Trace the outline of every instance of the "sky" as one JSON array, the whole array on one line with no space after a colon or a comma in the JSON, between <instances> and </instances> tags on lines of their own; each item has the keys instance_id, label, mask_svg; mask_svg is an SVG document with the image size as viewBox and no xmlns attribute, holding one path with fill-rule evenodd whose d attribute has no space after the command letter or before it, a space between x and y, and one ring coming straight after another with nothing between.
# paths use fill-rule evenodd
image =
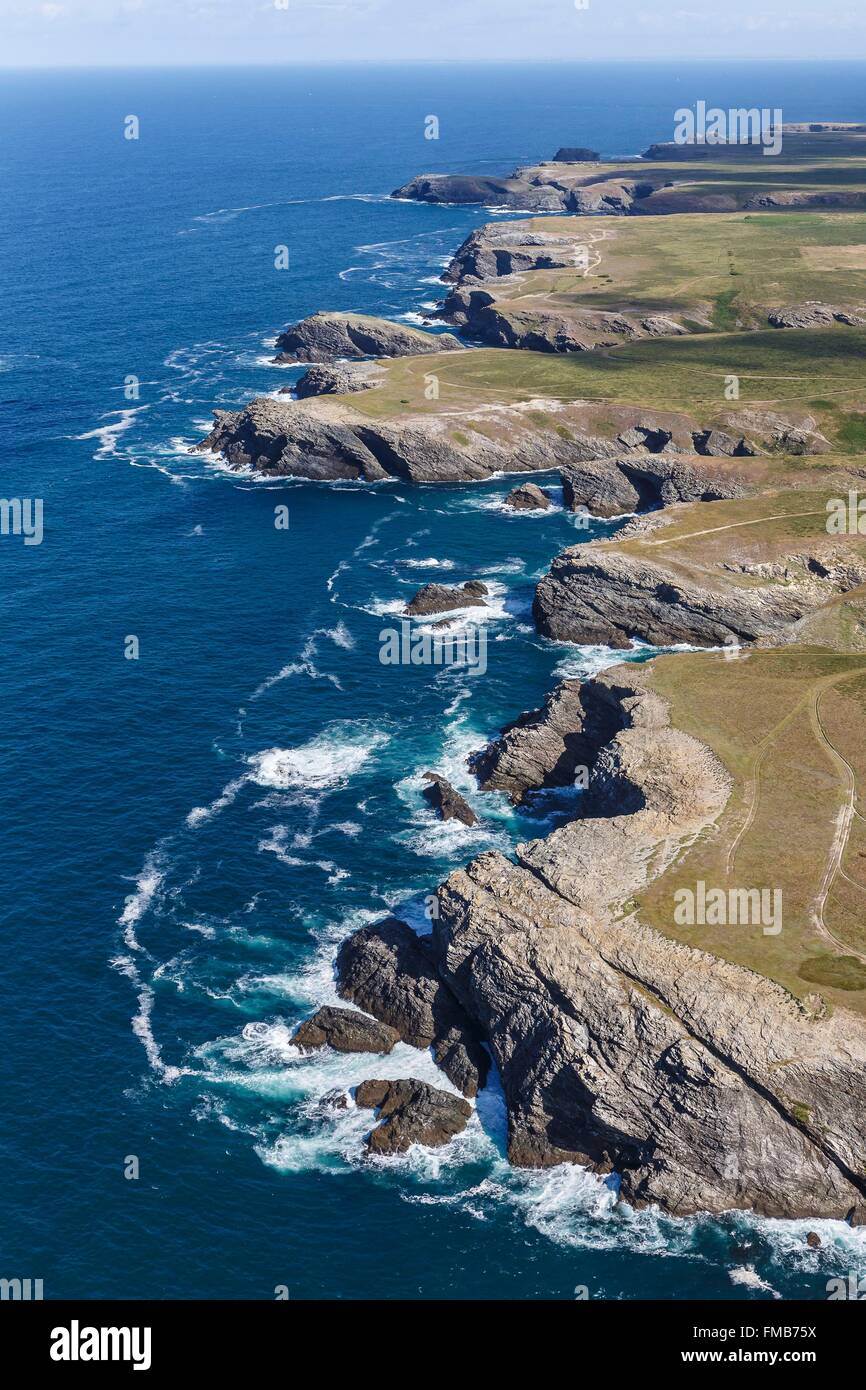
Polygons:
<instances>
[{"instance_id":1,"label":"sky","mask_svg":"<svg viewBox=\"0 0 866 1390\"><path fill-rule=\"evenodd\" d=\"M433 0L0 0L0 63L4 66L112 66L423 60L547 60L570 61L614 59L866 59L866 7L861 0L655 0Z\"/></svg>"}]
</instances>

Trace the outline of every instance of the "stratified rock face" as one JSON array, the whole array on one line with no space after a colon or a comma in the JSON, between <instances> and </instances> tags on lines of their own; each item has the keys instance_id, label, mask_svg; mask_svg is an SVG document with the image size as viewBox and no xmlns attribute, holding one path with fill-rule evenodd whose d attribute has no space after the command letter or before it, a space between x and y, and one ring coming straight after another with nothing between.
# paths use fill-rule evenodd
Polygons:
<instances>
[{"instance_id":1,"label":"stratified rock face","mask_svg":"<svg viewBox=\"0 0 866 1390\"><path fill-rule=\"evenodd\" d=\"M688 330L669 316L614 312L575 305L563 310L552 308L547 304L522 300L497 299L486 289L474 287L474 282L468 281L450 292L438 313L439 317L459 328L467 337L490 346L558 354L577 352L653 337L684 335Z\"/></svg>"},{"instance_id":2,"label":"stratified rock face","mask_svg":"<svg viewBox=\"0 0 866 1390\"><path fill-rule=\"evenodd\" d=\"M587 239L574 233L528 230L525 224L506 223L487 224L475 229L460 246L443 274L443 279L457 283L467 280L492 280L519 272L538 269L566 268L574 265L576 246Z\"/></svg>"},{"instance_id":3,"label":"stratified rock face","mask_svg":"<svg viewBox=\"0 0 866 1390\"><path fill-rule=\"evenodd\" d=\"M642 455L661 446L667 452L693 452L699 439L698 452L716 451L721 458L754 451L755 445L739 448L743 435L702 428L690 415L627 405L610 407L622 429L617 440L600 436L598 416L592 403L529 400L512 404L491 403L475 411L432 413L379 419L355 409L351 402L325 395L317 400L289 401L260 396L238 412L214 411L214 428L195 450L220 452L232 469L319 480L353 479L375 481L391 478L421 483L483 480L495 473L531 473L573 467L587 461L620 457L633 448ZM788 417L764 411L753 436L777 445L782 432L812 418L797 410ZM806 432L801 447L808 452L828 448L826 439ZM539 408L545 411L546 423L538 423Z\"/></svg>"},{"instance_id":4,"label":"stratified rock face","mask_svg":"<svg viewBox=\"0 0 866 1390\"><path fill-rule=\"evenodd\" d=\"M380 384L379 370L374 363L361 362L355 365L337 365L317 364L310 366L293 388L285 387L281 393L289 393L293 390L298 399L334 394L338 395L349 394L373 388Z\"/></svg>"},{"instance_id":5,"label":"stratified rock face","mask_svg":"<svg viewBox=\"0 0 866 1390\"><path fill-rule=\"evenodd\" d=\"M866 324L866 310L862 307L847 307L826 305L815 302L809 303L776 309L769 313L768 322L772 327L785 328L808 328L831 324L836 322L851 326Z\"/></svg>"},{"instance_id":6,"label":"stratified rock face","mask_svg":"<svg viewBox=\"0 0 866 1390\"><path fill-rule=\"evenodd\" d=\"M379 1122L366 1140L369 1153L380 1155L389 1155L406 1152L413 1144L440 1147L464 1130L473 1110L465 1100L415 1079L394 1080L368 1080L358 1086L355 1093L356 1105L376 1109Z\"/></svg>"},{"instance_id":7,"label":"stratified rock face","mask_svg":"<svg viewBox=\"0 0 866 1390\"><path fill-rule=\"evenodd\" d=\"M511 1162L536 1168L571 1160L622 1173L622 1197L635 1204L657 1203L676 1215L745 1207L784 1218L806 1214L861 1219L866 1206L862 1160L866 1138L866 1042L860 1021L841 1010L818 1024L788 993L763 977L661 936L633 919L611 922L609 906L636 891L674 856L681 841L711 826L729 797L731 781L705 745L669 725L667 708L634 668L616 668L597 681L620 706L622 727L598 757L589 795L595 799L592 818L571 823L545 839L518 847L516 865L494 851L479 857L441 886L433 942L440 970L487 1036L501 1076L508 1114L508 1149Z\"/></svg>"},{"instance_id":8,"label":"stratified rock face","mask_svg":"<svg viewBox=\"0 0 866 1390\"><path fill-rule=\"evenodd\" d=\"M465 582L461 587L451 587L433 583L424 585L414 596L406 606L406 613L411 616L423 616L470 607L486 608L485 596L489 593L487 586L481 581L474 580Z\"/></svg>"},{"instance_id":9,"label":"stratified rock face","mask_svg":"<svg viewBox=\"0 0 866 1390\"><path fill-rule=\"evenodd\" d=\"M428 771L423 774L424 778L429 784L422 792L424 797L434 808L443 821L455 819L470 827L478 824L478 818L472 808L462 795L444 778L438 774Z\"/></svg>"},{"instance_id":10,"label":"stratified rock face","mask_svg":"<svg viewBox=\"0 0 866 1390\"><path fill-rule=\"evenodd\" d=\"M738 437L717 429L709 429L696 432L693 436L695 449L698 454L706 456L732 457L737 456L747 457L754 456L757 451L743 436Z\"/></svg>"},{"instance_id":11,"label":"stratified rock face","mask_svg":"<svg viewBox=\"0 0 866 1390\"><path fill-rule=\"evenodd\" d=\"M569 163L574 162L597 162L601 159L600 153L586 147L574 147L562 146L556 153L553 158L555 162Z\"/></svg>"},{"instance_id":12,"label":"stratified rock face","mask_svg":"<svg viewBox=\"0 0 866 1390\"><path fill-rule=\"evenodd\" d=\"M826 599L827 594L808 582L783 588L771 584L745 589L724 585L723 579L701 585L647 560L589 544L567 549L558 556L536 588L533 611L539 632L548 637L583 644L604 644L623 650L635 637L660 646L681 642L713 647L733 638L745 642L783 635L790 626Z\"/></svg>"},{"instance_id":13,"label":"stratified rock face","mask_svg":"<svg viewBox=\"0 0 866 1390\"><path fill-rule=\"evenodd\" d=\"M504 505L516 510L549 510L552 505L550 498L543 490L533 483L525 483L509 493L504 500Z\"/></svg>"},{"instance_id":14,"label":"stratified rock face","mask_svg":"<svg viewBox=\"0 0 866 1390\"><path fill-rule=\"evenodd\" d=\"M383 319L362 315L319 312L304 319L284 331L277 339L277 363L309 362L314 363L332 363L340 359L371 357L375 358L414 355L459 349L462 345L451 334L431 334Z\"/></svg>"},{"instance_id":15,"label":"stratified rock face","mask_svg":"<svg viewBox=\"0 0 866 1390\"><path fill-rule=\"evenodd\" d=\"M597 751L620 728L621 716L618 705L606 698L598 699L598 692L606 693L606 687L570 680L559 684L540 709L524 714L503 729L499 737L470 758L470 765L484 791L499 790L506 792L514 805L523 802L528 794L537 790L587 784L582 774L594 764Z\"/></svg>"},{"instance_id":16,"label":"stratified rock face","mask_svg":"<svg viewBox=\"0 0 866 1390\"><path fill-rule=\"evenodd\" d=\"M293 1038L295 1045L307 1049L316 1049L327 1045L341 1052L371 1052L389 1054L400 1038L399 1033L393 1028L355 1010L328 1006L323 1006L309 1019L300 1025Z\"/></svg>"},{"instance_id":17,"label":"stratified rock face","mask_svg":"<svg viewBox=\"0 0 866 1390\"><path fill-rule=\"evenodd\" d=\"M516 169L511 176L500 178L459 175L426 174L415 177L392 193L392 197L436 203L478 203L530 211L620 214L629 212L636 200L644 198L669 181L664 172L641 167L639 179L635 177L635 166L600 172L573 165L571 161L551 162Z\"/></svg>"},{"instance_id":18,"label":"stratified rock face","mask_svg":"<svg viewBox=\"0 0 866 1390\"><path fill-rule=\"evenodd\" d=\"M683 501L711 501L743 495L747 488L744 481L715 472L693 459L685 459L672 452L663 454L636 453L574 465L561 471L565 505L571 510L586 509L591 515L608 518ZM649 434L634 429L619 437L622 442L637 444ZM670 435L662 448L670 449Z\"/></svg>"},{"instance_id":19,"label":"stratified rock face","mask_svg":"<svg viewBox=\"0 0 866 1390\"><path fill-rule=\"evenodd\" d=\"M401 1039L415 1048L432 1048L435 1060L449 1078L466 1096L474 1096L485 1084L490 1061L481 1044L480 1033L438 973L426 939L418 937L407 924L392 918L359 930L344 942L337 956L336 971L339 994L398 1032Z\"/></svg>"}]
</instances>

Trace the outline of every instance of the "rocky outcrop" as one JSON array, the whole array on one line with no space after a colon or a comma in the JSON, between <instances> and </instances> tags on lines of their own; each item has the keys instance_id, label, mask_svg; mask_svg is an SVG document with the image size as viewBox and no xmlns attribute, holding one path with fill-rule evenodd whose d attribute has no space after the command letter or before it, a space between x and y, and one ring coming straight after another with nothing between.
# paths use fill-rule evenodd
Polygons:
<instances>
[{"instance_id":1,"label":"rocky outcrop","mask_svg":"<svg viewBox=\"0 0 866 1390\"><path fill-rule=\"evenodd\" d=\"M465 1100L416 1079L370 1080L360 1083L355 1092L355 1101L358 1106L376 1109L378 1123L366 1140L368 1152L378 1155L391 1155L405 1152L414 1144L439 1148L465 1129L473 1110Z\"/></svg>"},{"instance_id":2,"label":"rocky outcrop","mask_svg":"<svg viewBox=\"0 0 866 1390\"><path fill-rule=\"evenodd\" d=\"M294 1035L293 1042L303 1049L317 1049L327 1045L339 1052L371 1052L389 1054L400 1039L399 1033L393 1028L356 1010L323 1005L312 1017L301 1024Z\"/></svg>"},{"instance_id":3,"label":"rocky outcrop","mask_svg":"<svg viewBox=\"0 0 866 1390\"><path fill-rule=\"evenodd\" d=\"M432 806L443 821L455 819L470 827L478 824L478 818L472 808L462 795L444 778L438 774L428 771L423 774L424 780L429 784L423 789L422 794L427 802Z\"/></svg>"},{"instance_id":4,"label":"rocky outcrop","mask_svg":"<svg viewBox=\"0 0 866 1390\"><path fill-rule=\"evenodd\" d=\"M634 203L669 181L664 171L635 167L592 169L569 162L549 162L516 169L512 175L500 178L469 175L424 174L413 178L392 193L392 197L435 203L478 204L537 212L566 212L588 214L621 214L630 211Z\"/></svg>"},{"instance_id":5,"label":"rocky outcrop","mask_svg":"<svg viewBox=\"0 0 866 1390\"><path fill-rule=\"evenodd\" d=\"M605 687L568 679L558 685L540 709L523 714L502 729L499 736L468 760L483 791L499 790L505 792L514 804L521 804L530 793L544 789L586 785L585 775L594 762L598 749L607 742L621 725L621 715L617 706L597 693Z\"/></svg>"},{"instance_id":6,"label":"rocky outcrop","mask_svg":"<svg viewBox=\"0 0 866 1390\"><path fill-rule=\"evenodd\" d=\"M539 632L550 638L584 644L603 644L626 649L634 637L658 645L686 643L709 647L760 641L763 645L792 639L794 625L835 596L866 582L866 566L860 556L838 552L830 543L815 542L804 552L781 557L772 565L701 568L700 577L678 565L596 543L572 547L558 555L536 589L533 612ZM754 579L747 587L729 579L738 570Z\"/></svg>"},{"instance_id":7,"label":"rocky outcrop","mask_svg":"<svg viewBox=\"0 0 866 1390\"><path fill-rule=\"evenodd\" d=\"M405 611L408 616L419 617L471 607L487 608L485 597L489 592L488 587L482 581L471 580L458 587L451 587L435 583L426 584L420 588L406 606Z\"/></svg>"},{"instance_id":8,"label":"rocky outcrop","mask_svg":"<svg viewBox=\"0 0 866 1390\"><path fill-rule=\"evenodd\" d=\"M677 1215L748 1207L771 1216L815 1215L862 1220L866 1214L862 1157L866 1140L866 1044L861 1022L842 1010L819 1023L783 988L752 972L665 937L631 917L612 919L612 905L626 899L670 862L681 843L711 826L729 798L730 779L706 746L669 724L667 706L646 685L647 672L630 667L611 670L596 682L621 709L621 729L598 754L590 788L591 815L518 849L516 864L495 852L482 855L440 887L432 942L440 971L487 1036L500 1073L507 1107L509 1159L534 1168L572 1161L621 1174L621 1197L638 1206L652 1202Z\"/></svg>"},{"instance_id":9,"label":"rocky outcrop","mask_svg":"<svg viewBox=\"0 0 866 1390\"><path fill-rule=\"evenodd\" d=\"M443 279L459 284L467 280L487 281L529 270L570 267L574 265L577 246L586 240L576 232L554 232L531 229L531 224L506 222L486 224L474 230L460 246L443 274Z\"/></svg>"},{"instance_id":10,"label":"rocky outcrop","mask_svg":"<svg viewBox=\"0 0 866 1390\"><path fill-rule=\"evenodd\" d=\"M691 450L698 424L687 416L626 405L597 408L590 403L528 400L510 405L488 404L473 411L423 414L381 419L354 410L350 402L328 396L306 401L287 401L261 396L237 412L215 411L213 431L195 447L198 452L218 451L232 469L319 480L349 479L375 481L391 478L420 483L482 480L496 473L529 473L573 466L584 461L619 456L630 447L598 433L600 418L615 419L626 434L634 427L641 453L649 436L669 439L671 449ZM771 424L775 435L782 426L782 417L775 415Z\"/></svg>"},{"instance_id":11,"label":"rocky outcrop","mask_svg":"<svg viewBox=\"0 0 866 1390\"><path fill-rule=\"evenodd\" d=\"M688 331L669 315L614 312L575 306L565 310L555 309L534 301L497 299L488 290L459 285L446 297L438 316L460 329L468 338L491 346L538 352L569 353L616 346L622 343L664 336L680 336Z\"/></svg>"},{"instance_id":12,"label":"rocky outcrop","mask_svg":"<svg viewBox=\"0 0 866 1390\"><path fill-rule=\"evenodd\" d=\"M851 326L860 326L866 323L866 311L863 307L837 306L826 305L819 302L808 302L803 304L775 309L768 314L768 322L774 328L810 328L839 323Z\"/></svg>"},{"instance_id":13,"label":"rocky outcrop","mask_svg":"<svg viewBox=\"0 0 866 1390\"><path fill-rule=\"evenodd\" d=\"M277 339L275 363L332 363L341 359L370 357L375 358L406 356L460 349L462 345L451 334L431 334L384 319L349 313L318 312L287 328Z\"/></svg>"},{"instance_id":14,"label":"rocky outcrop","mask_svg":"<svg viewBox=\"0 0 866 1390\"><path fill-rule=\"evenodd\" d=\"M504 498L504 505L514 510L520 511L533 510L549 510L552 506L550 498L543 490L533 483L525 483L514 489Z\"/></svg>"},{"instance_id":15,"label":"rocky outcrop","mask_svg":"<svg viewBox=\"0 0 866 1390\"><path fill-rule=\"evenodd\" d=\"M361 362L353 365L340 365L317 364L310 366L294 387L283 387L280 394L293 394L300 400L323 395L338 395L349 394L373 388L381 384L381 370L375 363Z\"/></svg>"},{"instance_id":16,"label":"rocky outcrop","mask_svg":"<svg viewBox=\"0 0 866 1390\"><path fill-rule=\"evenodd\" d=\"M437 1063L452 1082L466 1095L472 1097L485 1085L490 1060L481 1044L481 1035L448 986L441 980L430 952L428 939L419 937L406 923L391 918L353 933L342 945L335 964L339 994L398 1032L401 1039L413 1047L430 1048Z\"/></svg>"},{"instance_id":17,"label":"rocky outcrop","mask_svg":"<svg viewBox=\"0 0 866 1390\"><path fill-rule=\"evenodd\" d=\"M693 439L695 450L699 455L715 457L753 457L758 450L743 437L737 437L718 429L708 429L693 433Z\"/></svg>"},{"instance_id":18,"label":"rocky outcrop","mask_svg":"<svg viewBox=\"0 0 866 1390\"><path fill-rule=\"evenodd\" d=\"M693 459L683 458L676 453L634 453L585 463L561 470L565 505L571 510L585 509L593 516L609 518L684 501L712 501L742 495L749 490L745 480L714 472Z\"/></svg>"}]
</instances>

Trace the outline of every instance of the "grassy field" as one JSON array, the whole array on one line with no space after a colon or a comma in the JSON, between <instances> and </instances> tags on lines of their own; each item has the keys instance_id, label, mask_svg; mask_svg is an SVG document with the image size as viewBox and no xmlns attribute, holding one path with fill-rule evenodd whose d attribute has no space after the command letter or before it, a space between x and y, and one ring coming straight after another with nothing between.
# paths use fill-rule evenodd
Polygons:
<instances>
[{"instance_id":1,"label":"grassy field","mask_svg":"<svg viewBox=\"0 0 866 1390\"><path fill-rule=\"evenodd\" d=\"M714 652L655 659L650 683L671 703L673 722L710 746L734 777L734 792L717 825L693 844L638 899L639 916L662 932L771 977L800 997L817 992L831 1007L841 1005L866 1015L866 840L863 795L866 784L866 758L860 733L866 713L866 655L796 647L744 653L731 661ZM782 930L766 935L759 926L679 926L674 921L675 890L702 882L708 887L781 889Z\"/></svg>"},{"instance_id":2,"label":"grassy field","mask_svg":"<svg viewBox=\"0 0 866 1390\"><path fill-rule=\"evenodd\" d=\"M738 408L771 409L793 404L807 408L838 451L851 454L863 452L866 427L865 329L778 330L647 340L614 349L561 355L494 348L390 360L382 387L346 398L353 409L376 419L412 413L465 412L484 404L510 404L540 398L565 402L588 401L686 411L706 419L733 409L724 396L726 378L733 373L740 379ZM428 399L430 381L435 378L439 398Z\"/></svg>"},{"instance_id":3,"label":"grassy field","mask_svg":"<svg viewBox=\"0 0 866 1390\"><path fill-rule=\"evenodd\" d=\"M575 218L534 218L531 229L591 239L591 262L588 273L564 269L523 272L514 282L496 288L497 305L505 312L561 312L590 308L608 311L671 314L694 331L766 327L767 310L814 300L833 305L866 304L866 212L712 214L675 215L664 219L606 217L575 225Z\"/></svg>"}]
</instances>

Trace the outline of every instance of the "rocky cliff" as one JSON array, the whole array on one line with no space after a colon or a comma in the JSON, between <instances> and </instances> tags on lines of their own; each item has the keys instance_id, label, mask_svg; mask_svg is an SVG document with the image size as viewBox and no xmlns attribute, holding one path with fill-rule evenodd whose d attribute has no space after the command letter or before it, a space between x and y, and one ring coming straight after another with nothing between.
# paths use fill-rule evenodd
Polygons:
<instances>
[{"instance_id":1,"label":"rocky cliff","mask_svg":"<svg viewBox=\"0 0 866 1390\"><path fill-rule=\"evenodd\" d=\"M596 752L585 818L517 849L516 862L486 852L441 886L430 951L440 979L490 1046L501 1077L508 1115L508 1153L513 1164L535 1167L575 1161L621 1175L621 1195L632 1204L656 1203L675 1214L747 1207L776 1216L823 1215L862 1221L866 1215L863 1155L866 1144L866 1038L859 1021L842 1010L820 1020L784 990L763 977L661 935L616 907L671 861L681 843L712 826L728 799L731 780L707 747L670 725L667 705L646 684L646 669L616 668L591 685L590 702L607 707L614 732ZM350 939L370 982L364 1005L374 1016L394 1024L393 972L381 990L366 939L362 933ZM582 709L574 704L574 734L584 733Z\"/></svg>"},{"instance_id":2,"label":"rocky cliff","mask_svg":"<svg viewBox=\"0 0 866 1390\"><path fill-rule=\"evenodd\" d=\"M345 314L320 311L285 329L277 338L275 362L280 364L303 363L333 363L341 359L395 357L454 350L463 346L451 334L432 334L387 320L358 314Z\"/></svg>"}]
</instances>

